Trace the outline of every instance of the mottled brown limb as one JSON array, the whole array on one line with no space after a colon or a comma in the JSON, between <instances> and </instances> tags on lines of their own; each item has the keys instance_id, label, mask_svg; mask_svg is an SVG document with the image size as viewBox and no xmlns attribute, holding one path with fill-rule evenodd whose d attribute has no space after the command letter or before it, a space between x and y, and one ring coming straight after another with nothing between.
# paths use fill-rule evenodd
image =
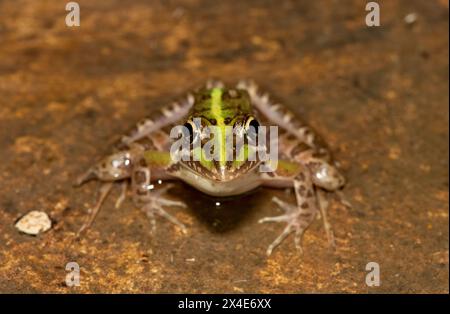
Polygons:
<instances>
[{"instance_id":1,"label":"mottled brown limb","mask_svg":"<svg viewBox=\"0 0 450 314\"><path fill-rule=\"evenodd\" d=\"M336 248L335 239L334 233L331 225L328 219L328 213L329 203L327 197L326 192L320 189L316 189L316 192L318 203L319 208L324 227L327 237L330 248L334 249Z\"/></svg>"},{"instance_id":2,"label":"mottled brown limb","mask_svg":"<svg viewBox=\"0 0 450 314\"><path fill-rule=\"evenodd\" d=\"M125 145L129 145L134 142L138 141L140 139L150 135L150 134L167 126L175 123L180 120L187 115L194 102L193 96L189 94L186 98L179 102L173 102L170 106L165 106L153 114L151 118L147 118L140 121L132 131L122 138L121 143Z\"/></svg>"},{"instance_id":3,"label":"mottled brown limb","mask_svg":"<svg viewBox=\"0 0 450 314\"><path fill-rule=\"evenodd\" d=\"M237 88L243 89L247 91L251 99L252 103L257 110L262 115L271 123L278 126L298 138L301 142L306 144L316 150L328 150L324 142L318 134L317 134L307 125L295 115L285 106L272 102L268 93L262 93L253 81L242 81L238 83Z\"/></svg>"},{"instance_id":4,"label":"mottled brown limb","mask_svg":"<svg viewBox=\"0 0 450 314\"><path fill-rule=\"evenodd\" d=\"M82 233L85 230L90 227L95 219L101 208L101 207L110 191L113 185L113 182L105 182L107 183L102 183L102 184L99 190L99 195L98 199L96 203L90 210L89 216L88 216L86 221L79 230L76 235L76 237L79 237Z\"/></svg>"}]
</instances>

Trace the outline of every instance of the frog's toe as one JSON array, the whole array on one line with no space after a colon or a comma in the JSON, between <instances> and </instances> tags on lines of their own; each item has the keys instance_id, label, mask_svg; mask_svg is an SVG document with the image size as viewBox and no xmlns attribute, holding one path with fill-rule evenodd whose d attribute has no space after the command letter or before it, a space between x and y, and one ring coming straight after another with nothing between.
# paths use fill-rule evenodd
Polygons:
<instances>
[{"instance_id":1,"label":"frog's toe","mask_svg":"<svg viewBox=\"0 0 450 314\"><path fill-rule=\"evenodd\" d=\"M337 190L339 191L335 191L335 195L337 196L339 202L343 205L348 209L352 210L353 208L352 204L348 200L345 195L343 191Z\"/></svg>"},{"instance_id":2,"label":"frog's toe","mask_svg":"<svg viewBox=\"0 0 450 314\"><path fill-rule=\"evenodd\" d=\"M95 173L92 168L89 168L87 171L80 175L76 178L73 184L73 186L78 187L84 184L84 183L93 179L96 179L97 177Z\"/></svg>"},{"instance_id":3,"label":"frog's toe","mask_svg":"<svg viewBox=\"0 0 450 314\"><path fill-rule=\"evenodd\" d=\"M86 221L85 222L76 234L76 238L79 238L83 231L90 227L94 221L102 206L112 187L113 183L112 182L108 182L102 184L99 190L99 196L97 201L95 205L89 210L89 214Z\"/></svg>"},{"instance_id":4,"label":"frog's toe","mask_svg":"<svg viewBox=\"0 0 450 314\"><path fill-rule=\"evenodd\" d=\"M303 253L301 242L304 230L304 228L301 228L297 222L297 218L292 215L285 214L287 215L283 215L274 217L266 217L260 220L259 219L259 223L270 222L286 222L287 224L281 234L271 243L267 249L266 253L269 257L275 248L282 243L283 240L290 234L295 232L294 243L295 241L295 247L300 251L298 252Z\"/></svg>"},{"instance_id":5,"label":"frog's toe","mask_svg":"<svg viewBox=\"0 0 450 314\"><path fill-rule=\"evenodd\" d=\"M269 246L266 251L266 255L270 256L275 248L291 233L295 231L295 227L291 224L288 223L288 224L283 231ZM294 239L295 241L295 246L302 255L303 251L301 244L301 236L297 229L296 234Z\"/></svg>"},{"instance_id":6,"label":"frog's toe","mask_svg":"<svg viewBox=\"0 0 450 314\"><path fill-rule=\"evenodd\" d=\"M116 209L120 208L122 204L125 200L127 196L128 183L127 181L123 181L122 183L121 181L121 192L115 203L115 207Z\"/></svg>"},{"instance_id":7,"label":"frog's toe","mask_svg":"<svg viewBox=\"0 0 450 314\"><path fill-rule=\"evenodd\" d=\"M272 200L272 202L276 203L279 207L281 209L285 211L286 212L292 213L298 211L297 206L293 204L286 202L282 200L277 197L273 197Z\"/></svg>"},{"instance_id":8,"label":"frog's toe","mask_svg":"<svg viewBox=\"0 0 450 314\"><path fill-rule=\"evenodd\" d=\"M186 207L186 204L180 201L175 201L167 199L160 197L154 198L149 202L142 207L141 209L145 212L151 223L151 233L153 234L156 229L156 222L155 215L158 215L168 220L172 223L176 225L181 229L183 233L187 232L186 226L173 216L166 211L163 207L166 206L171 206Z\"/></svg>"},{"instance_id":9,"label":"frog's toe","mask_svg":"<svg viewBox=\"0 0 450 314\"><path fill-rule=\"evenodd\" d=\"M286 222L291 220L292 219L291 215L295 212L296 207L292 204L283 201L276 197L273 197L272 200L274 202L278 205L280 209L285 210L286 214L278 216L269 217L265 217L261 219L258 221L259 223L274 222ZM292 214L287 214L290 213Z\"/></svg>"},{"instance_id":10,"label":"frog's toe","mask_svg":"<svg viewBox=\"0 0 450 314\"><path fill-rule=\"evenodd\" d=\"M274 202L286 213L278 216L270 217L265 217L259 220L259 223L274 222L282 222L286 223L286 226L282 232L269 246L266 252L269 257L275 248L289 235L294 232L294 242L296 248L302 255L303 251L301 243L303 236L304 232L309 225L311 220L311 216L303 217L304 213L301 211L299 211L297 206L283 201L275 197L271 200Z\"/></svg>"},{"instance_id":11,"label":"frog's toe","mask_svg":"<svg viewBox=\"0 0 450 314\"><path fill-rule=\"evenodd\" d=\"M159 202L162 206L176 206L185 208L187 207L185 203L180 201L175 201L167 199L160 199Z\"/></svg>"}]
</instances>

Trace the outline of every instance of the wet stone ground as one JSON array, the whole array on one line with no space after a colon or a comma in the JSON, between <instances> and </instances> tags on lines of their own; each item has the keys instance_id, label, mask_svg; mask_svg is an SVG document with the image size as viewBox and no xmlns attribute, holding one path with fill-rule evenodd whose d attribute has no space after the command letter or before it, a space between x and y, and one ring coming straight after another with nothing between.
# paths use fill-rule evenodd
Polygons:
<instances>
[{"instance_id":1,"label":"wet stone ground","mask_svg":"<svg viewBox=\"0 0 450 314\"><path fill-rule=\"evenodd\" d=\"M65 1L30 1L0 1L0 292L28 293L33 292L89 293L100 292L240 292L285 293L323 292L448 293L448 226L448 122L448 1L380 1L382 26L369 28L365 24L365 1L104 1L80 0L82 26L73 28L65 26ZM282 191L262 189L244 197L223 201L220 207L215 206L216 201L182 184L177 184L170 196L188 202L189 209L170 208L170 212L190 227L187 235L166 221L158 220L157 233L151 237L149 220L128 199L119 210L114 208L114 197L109 198L91 229L78 241L72 240L95 197L97 185L94 181L81 188L72 188L73 180L101 155L109 152L113 141L139 120L208 78L214 76L232 84L242 78L252 78L301 116L325 138L345 170L349 182L344 191L354 208L349 210L333 200L329 214L337 236L337 251L328 250L322 223L315 222L304 237L304 256L298 255L291 238L284 242L269 259L265 254L266 248L282 229L282 225L257 223L258 218L278 214L276 207L270 200L273 195L293 201L293 195ZM17 219L33 209L49 213L53 223L52 229L35 237L19 233L13 226ZM81 266L81 286L72 288L65 286L65 265L73 260ZM375 261L380 265L381 283L380 287L367 287L365 265Z\"/></svg>"}]
</instances>

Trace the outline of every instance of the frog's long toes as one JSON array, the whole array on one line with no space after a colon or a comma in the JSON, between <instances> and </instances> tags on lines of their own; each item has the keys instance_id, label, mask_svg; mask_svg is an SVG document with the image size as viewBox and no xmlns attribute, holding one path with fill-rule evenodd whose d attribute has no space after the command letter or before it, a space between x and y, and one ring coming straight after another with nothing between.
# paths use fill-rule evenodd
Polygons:
<instances>
[{"instance_id":1,"label":"frog's long toes","mask_svg":"<svg viewBox=\"0 0 450 314\"><path fill-rule=\"evenodd\" d=\"M274 249L291 233L295 233L294 237L294 241L296 249L302 254L303 252L301 241L305 230L308 224L303 218L301 213L296 205L285 202L276 197L273 197L272 201L276 203L281 209L285 211L285 214L277 216L269 217L265 217L259 220L258 223L275 222L279 222L286 223L286 226L282 232L270 245L267 250L267 255L271 255Z\"/></svg>"},{"instance_id":2,"label":"frog's long toes","mask_svg":"<svg viewBox=\"0 0 450 314\"><path fill-rule=\"evenodd\" d=\"M165 218L171 222L179 227L184 232L186 232L186 228L184 224L180 222L180 221L163 209L162 205L165 203L163 202L160 203L162 204L155 207L156 211L157 214ZM177 203L177 202L165 200L163 201L169 202L165 204L170 204ZM179 204L175 205L178 206Z\"/></svg>"},{"instance_id":3,"label":"frog's long toes","mask_svg":"<svg viewBox=\"0 0 450 314\"><path fill-rule=\"evenodd\" d=\"M286 202L282 200L277 197L274 196L272 199L272 202L276 203L278 205L280 209L284 210L286 212L293 212L297 211L297 206L293 204Z\"/></svg>"},{"instance_id":4,"label":"frog's long toes","mask_svg":"<svg viewBox=\"0 0 450 314\"><path fill-rule=\"evenodd\" d=\"M123 181L121 184L121 192L115 203L115 207L116 209L120 208L122 204L125 200L127 195L128 183L127 181Z\"/></svg>"},{"instance_id":5,"label":"frog's long toes","mask_svg":"<svg viewBox=\"0 0 450 314\"><path fill-rule=\"evenodd\" d=\"M276 222L290 222L288 221L292 220L292 215L286 214L283 215L268 217L261 218L258 222L259 223Z\"/></svg>"},{"instance_id":6,"label":"frog's long toes","mask_svg":"<svg viewBox=\"0 0 450 314\"><path fill-rule=\"evenodd\" d=\"M336 249L336 245L334 233L331 230L330 236L328 236L328 242L329 248L331 251L335 251Z\"/></svg>"},{"instance_id":7,"label":"frog's long toes","mask_svg":"<svg viewBox=\"0 0 450 314\"><path fill-rule=\"evenodd\" d=\"M351 203L348 200L342 191L335 191L335 195L337 196L339 202L346 207L351 210L353 207Z\"/></svg>"},{"instance_id":8,"label":"frog's long toes","mask_svg":"<svg viewBox=\"0 0 450 314\"><path fill-rule=\"evenodd\" d=\"M153 202L157 202L158 203L162 206L176 206L186 208L187 206L184 202L180 201L175 201L168 199L163 196L166 192L175 186L174 184L168 184L163 187L153 191Z\"/></svg>"},{"instance_id":9,"label":"frog's long toes","mask_svg":"<svg viewBox=\"0 0 450 314\"><path fill-rule=\"evenodd\" d=\"M178 201L174 201L162 198L158 198L153 200L149 203L143 206L142 209L144 211L151 221L152 226L151 229L153 234L156 228L156 224L155 215L156 214L168 220L172 223L176 225L181 229L183 233L187 232L186 226L173 216L164 210L163 206L173 206L186 207L185 203Z\"/></svg>"},{"instance_id":10,"label":"frog's long toes","mask_svg":"<svg viewBox=\"0 0 450 314\"><path fill-rule=\"evenodd\" d=\"M292 225L290 224L288 224L283 231L269 246L266 252L268 256L270 256L275 248L293 231L292 229Z\"/></svg>"},{"instance_id":11,"label":"frog's long toes","mask_svg":"<svg viewBox=\"0 0 450 314\"><path fill-rule=\"evenodd\" d=\"M295 235L294 239L294 243L296 248L299 252L301 254L303 254L303 250L301 242L302 240L303 233L301 229L297 229Z\"/></svg>"},{"instance_id":12,"label":"frog's long toes","mask_svg":"<svg viewBox=\"0 0 450 314\"><path fill-rule=\"evenodd\" d=\"M292 215L286 214L283 215L270 217L265 217L261 219L258 221L259 223L276 222L287 222L287 225L283 231L269 246L266 252L268 256L270 256L275 248L293 231L293 227L291 223L288 222L292 220Z\"/></svg>"},{"instance_id":13,"label":"frog's long toes","mask_svg":"<svg viewBox=\"0 0 450 314\"><path fill-rule=\"evenodd\" d=\"M150 221L151 226L150 230L150 234L154 235L156 228L156 221L154 213L154 212L155 211L150 208L148 208L148 205L146 205L140 209L145 212L147 216Z\"/></svg>"},{"instance_id":14,"label":"frog's long toes","mask_svg":"<svg viewBox=\"0 0 450 314\"><path fill-rule=\"evenodd\" d=\"M166 193L166 192L174 187L174 184L170 183L169 183L160 188L153 190L152 191L152 192L155 198L156 196L160 198L162 197L160 196Z\"/></svg>"},{"instance_id":15,"label":"frog's long toes","mask_svg":"<svg viewBox=\"0 0 450 314\"><path fill-rule=\"evenodd\" d=\"M258 219L258 223L275 222L279 222L284 220L284 215L280 216L270 217L265 217L259 220Z\"/></svg>"},{"instance_id":16,"label":"frog's long toes","mask_svg":"<svg viewBox=\"0 0 450 314\"><path fill-rule=\"evenodd\" d=\"M280 245L285 238L290 234L294 232L295 232L294 242L295 244L296 249L298 250L300 254L303 254L303 249L301 243L302 238L304 230L293 223L288 223L284 230L283 231L269 246L266 252L267 255L270 256L275 248Z\"/></svg>"},{"instance_id":17,"label":"frog's long toes","mask_svg":"<svg viewBox=\"0 0 450 314\"><path fill-rule=\"evenodd\" d=\"M174 201L167 199L160 199L159 202L162 206L175 206L185 208L188 206L183 202L179 201Z\"/></svg>"},{"instance_id":18,"label":"frog's long toes","mask_svg":"<svg viewBox=\"0 0 450 314\"><path fill-rule=\"evenodd\" d=\"M78 187L88 181L96 178L97 177L94 171L91 168L81 175L77 177L73 184L73 186Z\"/></svg>"},{"instance_id":19,"label":"frog's long toes","mask_svg":"<svg viewBox=\"0 0 450 314\"><path fill-rule=\"evenodd\" d=\"M83 224L79 230L76 235L77 238L87 229L91 226L100 210L113 185L113 182L108 182L102 184L99 190L99 195L98 199L96 203L93 207L88 210L89 214L87 217L87 219Z\"/></svg>"}]
</instances>

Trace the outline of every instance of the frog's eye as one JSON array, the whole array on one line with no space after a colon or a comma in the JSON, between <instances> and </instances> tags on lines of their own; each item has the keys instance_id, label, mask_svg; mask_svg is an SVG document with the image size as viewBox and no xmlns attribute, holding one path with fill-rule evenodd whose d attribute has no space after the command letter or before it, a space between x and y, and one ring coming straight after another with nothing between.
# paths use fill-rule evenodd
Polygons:
<instances>
[{"instance_id":1,"label":"frog's eye","mask_svg":"<svg viewBox=\"0 0 450 314\"><path fill-rule=\"evenodd\" d=\"M254 141L256 140L260 124L255 118L251 117L246 121L245 128L245 130L248 137Z\"/></svg>"},{"instance_id":2,"label":"frog's eye","mask_svg":"<svg viewBox=\"0 0 450 314\"><path fill-rule=\"evenodd\" d=\"M197 133L196 125L191 121L189 121L184 124L184 136L190 140L188 141L192 144L194 142L195 136Z\"/></svg>"}]
</instances>

